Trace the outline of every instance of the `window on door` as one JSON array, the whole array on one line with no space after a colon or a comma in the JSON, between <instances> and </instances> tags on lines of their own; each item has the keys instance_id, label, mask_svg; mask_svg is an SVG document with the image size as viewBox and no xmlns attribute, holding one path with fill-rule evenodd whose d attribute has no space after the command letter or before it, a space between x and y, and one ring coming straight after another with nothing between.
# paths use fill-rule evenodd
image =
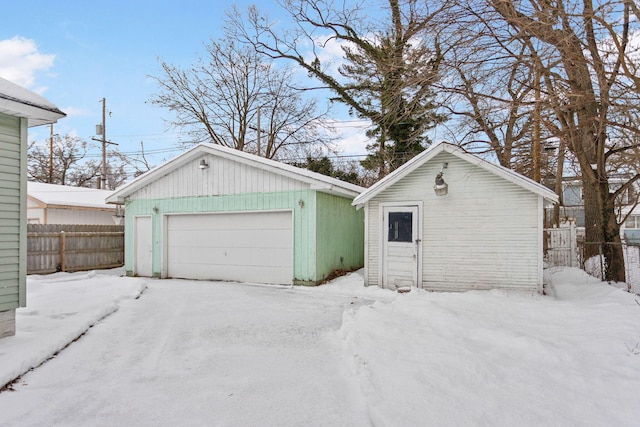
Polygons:
<instances>
[{"instance_id":1,"label":"window on door","mask_svg":"<svg viewBox=\"0 0 640 427\"><path fill-rule=\"evenodd\" d=\"M388 219L389 228L388 233L388 242L412 242L412 225L413 223L412 212L390 212Z\"/></svg>"}]
</instances>

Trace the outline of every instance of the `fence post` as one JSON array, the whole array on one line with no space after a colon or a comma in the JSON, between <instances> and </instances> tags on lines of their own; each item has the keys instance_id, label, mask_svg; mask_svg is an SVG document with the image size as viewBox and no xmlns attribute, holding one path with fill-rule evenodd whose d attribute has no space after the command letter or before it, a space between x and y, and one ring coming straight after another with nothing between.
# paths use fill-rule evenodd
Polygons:
<instances>
[{"instance_id":1,"label":"fence post","mask_svg":"<svg viewBox=\"0 0 640 427\"><path fill-rule=\"evenodd\" d=\"M66 241L65 234L64 230L60 232L60 261L61 271L64 272L65 270L65 261Z\"/></svg>"},{"instance_id":2,"label":"fence post","mask_svg":"<svg viewBox=\"0 0 640 427\"><path fill-rule=\"evenodd\" d=\"M570 267L578 267L577 244L577 239L575 222L573 220L570 224L570 243L569 241L570 249Z\"/></svg>"},{"instance_id":3,"label":"fence post","mask_svg":"<svg viewBox=\"0 0 640 427\"><path fill-rule=\"evenodd\" d=\"M598 244L599 250L600 270L601 277L599 278L602 280L604 280L605 274L604 267L605 269L603 257L603 252L602 243L600 243Z\"/></svg>"}]
</instances>

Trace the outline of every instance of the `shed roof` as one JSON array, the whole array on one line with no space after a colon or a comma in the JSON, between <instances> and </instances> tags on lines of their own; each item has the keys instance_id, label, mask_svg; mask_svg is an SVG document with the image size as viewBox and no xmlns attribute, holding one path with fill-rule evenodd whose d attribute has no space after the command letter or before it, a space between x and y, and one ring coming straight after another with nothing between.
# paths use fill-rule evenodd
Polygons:
<instances>
[{"instance_id":1,"label":"shed roof","mask_svg":"<svg viewBox=\"0 0 640 427\"><path fill-rule=\"evenodd\" d=\"M514 171L499 165L490 162L465 151L461 147L445 142L441 142L433 145L423 152L416 156L387 176L363 192L353 200L352 204L356 206L361 207L374 197L390 187L400 180L408 175L422 165L426 163L442 152L446 152L507 180L523 188L541 196L551 202L557 202L559 196L546 187Z\"/></svg>"},{"instance_id":2,"label":"shed roof","mask_svg":"<svg viewBox=\"0 0 640 427\"><path fill-rule=\"evenodd\" d=\"M207 143L202 143L171 160L157 167L119 188L107 199L108 203L123 204L126 197L162 177L167 175L189 162L204 154L208 154L238 162L243 164L304 182L310 185L310 189L351 198L355 198L365 188L314 172L224 146Z\"/></svg>"},{"instance_id":3,"label":"shed roof","mask_svg":"<svg viewBox=\"0 0 640 427\"><path fill-rule=\"evenodd\" d=\"M0 112L7 115L28 118L28 127L54 123L59 119L67 115L61 111L53 104L43 97L5 79L0 78Z\"/></svg>"},{"instance_id":4,"label":"shed roof","mask_svg":"<svg viewBox=\"0 0 640 427\"><path fill-rule=\"evenodd\" d=\"M65 206L107 209L113 210L115 206L109 205L104 201L107 197L113 194L113 191L81 187L77 187L35 182L27 182L27 192L28 196L49 207L58 206Z\"/></svg>"}]
</instances>

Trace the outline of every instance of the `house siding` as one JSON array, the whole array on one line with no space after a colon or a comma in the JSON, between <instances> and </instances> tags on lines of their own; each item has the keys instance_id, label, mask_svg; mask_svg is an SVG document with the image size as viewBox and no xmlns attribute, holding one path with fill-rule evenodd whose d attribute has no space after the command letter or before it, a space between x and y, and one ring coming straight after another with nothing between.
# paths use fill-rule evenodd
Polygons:
<instances>
[{"instance_id":1,"label":"house siding","mask_svg":"<svg viewBox=\"0 0 640 427\"><path fill-rule=\"evenodd\" d=\"M316 260L317 270L316 279L320 281L325 279L336 270L353 270L364 266L364 213L361 209L354 214L354 208L351 204L352 200L318 192L316 241L317 249Z\"/></svg>"},{"instance_id":2,"label":"house siding","mask_svg":"<svg viewBox=\"0 0 640 427\"><path fill-rule=\"evenodd\" d=\"M164 226L167 215L185 213L205 213L289 210L293 212L294 242L294 282L316 282L315 256L316 238L315 228L316 218L316 192L311 190L294 191L271 193L233 194L227 195L157 199L132 199L126 203L125 236L125 268L129 276L133 274L134 259L133 242L134 234L133 225L135 216L152 215L152 239L153 243L152 270L154 277L163 277ZM300 207L299 200L304 201L304 206Z\"/></svg>"},{"instance_id":3,"label":"house siding","mask_svg":"<svg viewBox=\"0 0 640 427\"><path fill-rule=\"evenodd\" d=\"M115 210L108 210L73 208L47 208L40 219L42 224L85 224L108 225L114 225L113 217L116 213ZM30 210L29 214L29 218L35 217L38 218L38 215L32 215Z\"/></svg>"},{"instance_id":4,"label":"house siding","mask_svg":"<svg viewBox=\"0 0 640 427\"><path fill-rule=\"evenodd\" d=\"M498 288L523 290L538 292L540 284L541 255L539 221L542 214L541 200L537 195L481 168L447 153L441 153L369 201L367 239L369 243L367 277L367 285L381 285L381 203L423 202L421 218L423 234L420 249L420 257L422 265L421 285L424 289L444 291ZM433 188L435 175L440 171L444 162L448 162L448 168L444 169L444 178L449 187L448 195L440 197L435 195Z\"/></svg>"},{"instance_id":5,"label":"house siding","mask_svg":"<svg viewBox=\"0 0 640 427\"><path fill-rule=\"evenodd\" d=\"M0 312L26 306L26 180L21 178L26 175L26 148L27 120L0 114L0 286Z\"/></svg>"}]
</instances>

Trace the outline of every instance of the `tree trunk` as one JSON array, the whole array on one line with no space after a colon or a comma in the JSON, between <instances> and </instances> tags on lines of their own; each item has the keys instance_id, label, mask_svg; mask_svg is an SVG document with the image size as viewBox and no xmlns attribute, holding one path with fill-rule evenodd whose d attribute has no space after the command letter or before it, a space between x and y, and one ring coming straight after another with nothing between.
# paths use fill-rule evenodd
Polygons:
<instances>
[{"instance_id":1,"label":"tree trunk","mask_svg":"<svg viewBox=\"0 0 640 427\"><path fill-rule=\"evenodd\" d=\"M620 226L617 222L613 195L608 192L605 195L607 200L602 211L602 220L604 241L607 242L606 246L603 250L607 266L605 280L609 281L626 283L626 276L624 254L620 232Z\"/></svg>"},{"instance_id":2,"label":"tree trunk","mask_svg":"<svg viewBox=\"0 0 640 427\"><path fill-rule=\"evenodd\" d=\"M594 256L603 256L605 266L604 279L608 281L621 282L626 282L624 262L624 257L620 235L620 227L616 220L614 201L613 195L609 192L609 185L606 177L595 179L583 173L583 197L585 212L585 239L584 258L588 259Z\"/></svg>"}]
</instances>

